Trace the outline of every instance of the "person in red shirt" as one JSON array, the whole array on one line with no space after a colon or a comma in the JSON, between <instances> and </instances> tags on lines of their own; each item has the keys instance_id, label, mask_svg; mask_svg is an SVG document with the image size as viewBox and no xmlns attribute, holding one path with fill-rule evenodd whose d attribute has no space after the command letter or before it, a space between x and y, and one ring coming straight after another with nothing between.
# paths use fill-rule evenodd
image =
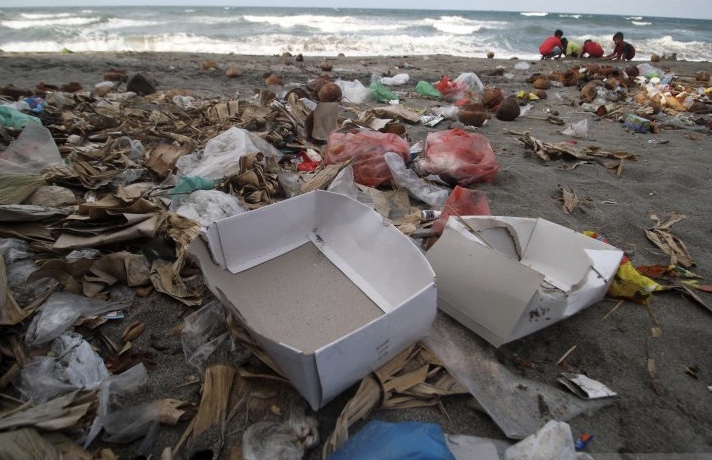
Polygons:
<instances>
[{"instance_id":1,"label":"person in red shirt","mask_svg":"<svg viewBox=\"0 0 712 460\"><path fill-rule=\"evenodd\" d=\"M600 44L589 39L584 41L583 45L579 51L577 58L587 57L592 58L601 58L604 54L604 50Z\"/></svg>"},{"instance_id":2,"label":"person in red shirt","mask_svg":"<svg viewBox=\"0 0 712 460\"><path fill-rule=\"evenodd\" d=\"M560 58L563 53L564 49L561 40L563 36L563 31L558 29L554 32L554 35L547 38L543 41L539 48L539 51L542 56L541 60L554 58L555 59Z\"/></svg>"},{"instance_id":3,"label":"person in red shirt","mask_svg":"<svg viewBox=\"0 0 712 460\"><path fill-rule=\"evenodd\" d=\"M612 53L604 57L604 59L611 60L632 60L635 55L635 48L629 43L624 41L624 36L622 32L618 32L613 35L614 49Z\"/></svg>"}]
</instances>

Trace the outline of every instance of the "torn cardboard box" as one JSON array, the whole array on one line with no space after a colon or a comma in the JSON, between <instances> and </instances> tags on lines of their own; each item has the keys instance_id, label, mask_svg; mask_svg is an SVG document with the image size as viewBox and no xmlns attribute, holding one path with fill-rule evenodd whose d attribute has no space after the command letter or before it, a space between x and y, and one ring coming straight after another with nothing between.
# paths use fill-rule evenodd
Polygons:
<instances>
[{"instance_id":1,"label":"torn cardboard box","mask_svg":"<svg viewBox=\"0 0 712 460\"><path fill-rule=\"evenodd\" d=\"M428 252L427 257L436 273L438 286L438 307L495 346L499 346L534 332L580 311L603 298L615 274L623 254L621 250L602 242L540 218L471 216L460 218L450 218L442 235Z\"/></svg>"},{"instance_id":2,"label":"torn cardboard box","mask_svg":"<svg viewBox=\"0 0 712 460\"><path fill-rule=\"evenodd\" d=\"M411 240L367 206L343 195L317 190L281 202L215 222L189 248L197 258L208 286L218 299L227 306L240 318L263 349L273 358L284 374L315 410L383 364L405 348L427 334L436 314L437 298L433 272L425 257Z\"/></svg>"}]
</instances>

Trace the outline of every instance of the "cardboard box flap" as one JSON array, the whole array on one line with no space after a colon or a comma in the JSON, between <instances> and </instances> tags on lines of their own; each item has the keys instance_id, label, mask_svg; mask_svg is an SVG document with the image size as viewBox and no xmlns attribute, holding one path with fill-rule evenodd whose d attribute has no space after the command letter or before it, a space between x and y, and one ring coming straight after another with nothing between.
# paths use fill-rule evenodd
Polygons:
<instances>
[{"instance_id":1,"label":"cardboard box flap","mask_svg":"<svg viewBox=\"0 0 712 460\"><path fill-rule=\"evenodd\" d=\"M435 274L426 257L414 243L387 220L362 203L331 192L316 191L319 212L316 216L317 235L315 243L330 260L336 265L378 305L387 313L408 299L409 295L434 282ZM373 258L376 253L378 262Z\"/></svg>"},{"instance_id":2,"label":"cardboard box flap","mask_svg":"<svg viewBox=\"0 0 712 460\"><path fill-rule=\"evenodd\" d=\"M464 315L476 317L478 325L501 337L508 337L511 330L523 313L544 279L543 275L479 243L473 244L473 235L463 227L450 221L436 244L428 252L428 259L437 274L436 280L440 299L444 300L446 304L456 306Z\"/></svg>"},{"instance_id":3,"label":"cardboard box flap","mask_svg":"<svg viewBox=\"0 0 712 460\"><path fill-rule=\"evenodd\" d=\"M611 249L618 251L606 244L582 234L543 219L537 219L536 223L528 243L522 255L521 262L546 276L546 282L565 292L569 292L582 285L587 278L589 270L594 269L594 261L590 256L586 249L607 251Z\"/></svg>"},{"instance_id":4,"label":"cardboard box flap","mask_svg":"<svg viewBox=\"0 0 712 460\"><path fill-rule=\"evenodd\" d=\"M305 194L292 198L292 205L284 206L279 203L257 209L215 222L208 228L209 243L215 262L224 261L223 266L235 274L292 250L308 241L308 236L315 227L316 204L314 194ZM239 222L239 232L235 231L235 222Z\"/></svg>"}]
</instances>

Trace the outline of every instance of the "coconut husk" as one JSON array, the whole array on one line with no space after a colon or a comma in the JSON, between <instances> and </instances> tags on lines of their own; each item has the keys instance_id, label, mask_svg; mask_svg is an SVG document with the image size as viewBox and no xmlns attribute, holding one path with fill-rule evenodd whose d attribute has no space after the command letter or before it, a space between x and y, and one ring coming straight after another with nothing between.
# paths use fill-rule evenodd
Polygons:
<instances>
[{"instance_id":1,"label":"coconut husk","mask_svg":"<svg viewBox=\"0 0 712 460\"><path fill-rule=\"evenodd\" d=\"M205 375L205 380L199 409L194 419L192 430L192 437L198 437L214 424L225 424L230 394L236 372L234 366L222 365L216 365L207 369Z\"/></svg>"},{"instance_id":2,"label":"coconut husk","mask_svg":"<svg viewBox=\"0 0 712 460\"><path fill-rule=\"evenodd\" d=\"M505 121L513 121L520 115L521 111L520 107L515 96L509 96L503 100L496 112L495 115L498 119Z\"/></svg>"},{"instance_id":3,"label":"coconut husk","mask_svg":"<svg viewBox=\"0 0 712 460\"><path fill-rule=\"evenodd\" d=\"M458 120L462 123L470 126L481 127L487 119L487 111L482 103L470 103L459 107L458 114Z\"/></svg>"},{"instance_id":4,"label":"coconut husk","mask_svg":"<svg viewBox=\"0 0 712 460\"><path fill-rule=\"evenodd\" d=\"M494 87L490 87L485 89L482 95L482 104L488 109L492 110L500 104L504 98L504 92L499 88Z\"/></svg>"},{"instance_id":5,"label":"coconut husk","mask_svg":"<svg viewBox=\"0 0 712 460\"><path fill-rule=\"evenodd\" d=\"M328 82L321 87L318 91L318 97L321 102L336 102L340 100L342 96L342 91L339 85L331 82Z\"/></svg>"},{"instance_id":6,"label":"coconut husk","mask_svg":"<svg viewBox=\"0 0 712 460\"><path fill-rule=\"evenodd\" d=\"M541 89L545 90L550 88L551 86L551 81L548 79L541 77L535 80L532 84L536 89Z\"/></svg>"}]
</instances>

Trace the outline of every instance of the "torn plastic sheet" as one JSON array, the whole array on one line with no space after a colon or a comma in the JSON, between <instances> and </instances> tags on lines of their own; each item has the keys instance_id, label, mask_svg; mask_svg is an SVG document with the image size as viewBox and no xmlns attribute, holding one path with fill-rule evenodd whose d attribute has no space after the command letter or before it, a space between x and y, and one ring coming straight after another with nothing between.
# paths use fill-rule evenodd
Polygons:
<instances>
[{"instance_id":1,"label":"torn plastic sheet","mask_svg":"<svg viewBox=\"0 0 712 460\"><path fill-rule=\"evenodd\" d=\"M493 349L449 316L439 313L429 335L424 339L428 347L444 364L449 373L475 397L478 402L509 439L522 439L536 432L551 418L566 421L582 413L591 413L610 403L610 398L591 401L585 401L548 385L518 376L497 362L491 354ZM545 414L540 412L543 406L548 408Z\"/></svg>"},{"instance_id":2,"label":"torn plastic sheet","mask_svg":"<svg viewBox=\"0 0 712 460\"><path fill-rule=\"evenodd\" d=\"M42 404L55 396L79 389L90 390L97 388L109 374L102 359L84 339L78 334L66 332L52 342L51 349L54 356L37 357L26 364L22 369L20 375L19 390L28 399L32 400L36 404Z\"/></svg>"},{"instance_id":3,"label":"torn plastic sheet","mask_svg":"<svg viewBox=\"0 0 712 460\"><path fill-rule=\"evenodd\" d=\"M33 319L28 328L25 339L27 344L31 346L38 346L48 342L58 337L78 320L83 317L98 315L122 308L128 307L130 303L123 301L104 301L66 292L55 292L47 299Z\"/></svg>"},{"instance_id":4,"label":"torn plastic sheet","mask_svg":"<svg viewBox=\"0 0 712 460\"><path fill-rule=\"evenodd\" d=\"M229 336L227 325L221 303L214 300L185 318L184 325L181 335L181 340L186 361L203 373L203 364L207 359Z\"/></svg>"}]
</instances>

